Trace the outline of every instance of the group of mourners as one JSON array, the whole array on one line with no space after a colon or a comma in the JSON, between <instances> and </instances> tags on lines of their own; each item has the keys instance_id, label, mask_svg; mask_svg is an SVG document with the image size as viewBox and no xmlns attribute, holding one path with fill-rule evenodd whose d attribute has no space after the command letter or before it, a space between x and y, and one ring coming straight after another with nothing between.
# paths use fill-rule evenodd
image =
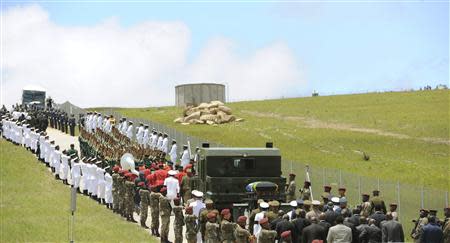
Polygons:
<instances>
[{"instance_id":1,"label":"group of mourners","mask_svg":"<svg viewBox=\"0 0 450 243\"><path fill-rule=\"evenodd\" d=\"M56 179L77 189L79 193L89 197L131 222L139 222L142 227L150 229L152 235L160 238L162 242L169 242L170 221L173 219L174 242L181 243L184 239L188 242L206 242L210 243L223 242L288 242L302 243L318 242L404 242L405 238L402 225L398 220L397 204L391 203L388 211L379 190L374 190L371 195L363 194L361 203L352 208L349 207L345 194L347 188L338 188L338 195L332 195L332 186L326 185L320 200L313 200L310 191L311 182L306 181L301 189L297 191L295 183L295 174L290 174L286 191L288 204L282 204L276 200L270 201L258 200L256 209L233 219L232 208L217 209L214 202L198 190L194 190L195 160L186 146L178 157L175 140L169 150L168 135L154 130L150 131L147 125L142 124L134 129L132 122L122 119L116 124L113 116L106 116L93 112L82 118L80 125L80 154L73 144L66 150L62 150L45 132L6 112L2 117L2 134L4 138L33 152L46 166L50 167ZM444 220L437 219L437 210L422 209L411 234L412 239L417 242L450 242L450 208L446 207ZM120 167L121 156L127 152L133 154L136 163L134 169Z\"/></svg>"}]
</instances>

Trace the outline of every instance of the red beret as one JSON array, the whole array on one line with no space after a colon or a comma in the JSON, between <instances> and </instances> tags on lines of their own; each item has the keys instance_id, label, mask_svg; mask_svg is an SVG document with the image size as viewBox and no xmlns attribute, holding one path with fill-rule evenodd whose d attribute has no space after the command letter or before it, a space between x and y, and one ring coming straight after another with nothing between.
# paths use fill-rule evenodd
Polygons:
<instances>
[{"instance_id":1,"label":"red beret","mask_svg":"<svg viewBox=\"0 0 450 243\"><path fill-rule=\"evenodd\" d=\"M247 219L247 217L245 216L239 216L237 220L238 223L246 223Z\"/></svg>"},{"instance_id":2,"label":"red beret","mask_svg":"<svg viewBox=\"0 0 450 243\"><path fill-rule=\"evenodd\" d=\"M144 182L140 182L139 181L138 186L142 187L146 185L145 184Z\"/></svg>"},{"instance_id":3,"label":"red beret","mask_svg":"<svg viewBox=\"0 0 450 243\"><path fill-rule=\"evenodd\" d=\"M325 185L324 188L331 189L331 186L329 185Z\"/></svg>"},{"instance_id":4,"label":"red beret","mask_svg":"<svg viewBox=\"0 0 450 243\"><path fill-rule=\"evenodd\" d=\"M121 168L117 165L113 167L113 171L117 173L120 169Z\"/></svg>"},{"instance_id":5,"label":"red beret","mask_svg":"<svg viewBox=\"0 0 450 243\"><path fill-rule=\"evenodd\" d=\"M207 218L209 219L217 217L215 216L217 215L213 212L211 212L207 214Z\"/></svg>"},{"instance_id":6,"label":"red beret","mask_svg":"<svg viewBox=\"0 0 450 243\"><path fill-rule=\"evenodd\" d=\"M122 169L119 169L119 173L120 175L124 175L127 171Z\"/></svg>"},{"instance_id":7,"label":"red beret","mask_svg":"<svg viewBox=\"0 0 450 243\"><path fill-rule=\"evenodd\" d=\"M337 190L342 191L346 191L346 188L345 187L341 187Z\"/></svg>"},{"instance_id":8,"label":"red beret","mask_svg":"<svg viewBox=\"0 0 450 243\"><path fill-rule=\"evenodd\" d=\"M260 220L259 219L259 224L262 225L266 223L268 223L268 218L264 218Z\"/></svg>"},{"instance_id":9,"label":"red beret","mask_svg":"<svg viewBox=\"0 0 450 243\"><path fill-rule=\"evenodd\" d=\"M287 238L291 236L291 231L289 230L287 231L283 231L285 232L281 233L281 238Z\"/></svg>"},{"instance_id":10,"label":"red beret","mask_svg":"<svg viewBox=\"0 0 450 243\"><path fill-rule=\"evenodd\" d=\"M137 177L138 176L132 173L129 174L131 174L130 177L132 180L136 179Z\"/></svg>"},{"instance_id":11,"label":"red beret","mask_svg":"<svg viewBox=\"0 0 450 243\"><path fill-rule=\"evenodd\" d=\"M186 213L192 213L193 212L193 208L190 206L185 209Z\"/></svg>"},{"instance_id":12,"label":"red beret","mask_svg":"<svg viewBox=\"0 0 450 243\"><path fill-rule=\"evenodd\" d=\"M124 175L126 177L130 177L131 173L129 172L125 172Z\"/></svg>"},{"instance_id":13,"label":"red beret","mask_svg":"<svg viewBox=\"0 0 450 243\"><path fill-rule=\"evenodd\" d=\"M222 217L224 215L230 214L230 210L228 209L223 209L221 212Z\"/></svg>"}]
</instances>

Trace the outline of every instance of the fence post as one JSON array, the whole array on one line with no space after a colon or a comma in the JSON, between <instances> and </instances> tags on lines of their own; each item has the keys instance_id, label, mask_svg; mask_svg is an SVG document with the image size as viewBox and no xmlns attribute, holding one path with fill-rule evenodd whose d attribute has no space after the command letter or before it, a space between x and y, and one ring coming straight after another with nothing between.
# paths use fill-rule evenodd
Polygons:
<instances>
[{"instance_id":1,"label":"fence post","mask_svg":"<svg viewBox=\"0 0 450 243\"><path fill-rule=\"evenodd\" d=\"M341 169L339 169L339 186L342 186L342 176Z\"/></svg>"},{"instance_id":2,"label":"fence post","mask_svg":"<svg viewBox=\"0 0 450 243\"><path fill-rule=\"evenodd\" d=\"M448 191L445 191L445 205L446 207L449 206L448 199Z\"/></svg>"},{"instance_id":3,"label":"fence post","mask_svg":"<svg viewBox=\"0 0 450 243\"><path fill-rule=\"evenodd\" d=\"M398 180L397 183L397 197L398 211L398 215L401 215L401 203L400 188L400 184ZM400 221L400 218L397 219Z\"/></svg>"},{"instance_id":4,"label":"fence post","mask_svg":"<svg viewBox=\"0 0 450 243\"><path fill-rule=\"evenodd\" d=\"M421 191L421 208L424 208L424 188L422 184Z\"/></svg>"},{"instance_id":5,"label":"fence post","mask_svg":"<svg viewBox=\"0 0 450 243\"><path fill-rule=\"evenodd\" d=\"M377 181L377 190L380 190L380 179L378 176Z\"/></svg>"},{"instance_id":6,"label":"fence post","mask_svg":"<svg viewBox=\"0 0 450 243\"><path fill-rule=\"evenodd\" d=\"M323 186L326 185L326 178L325 173L326 175L326 170L324 166L323 168L322 176L323 178Z\"/></svg>"},{"instance_id":7,"label":"fence post","mask_svg":"<svg viewBox=\"0 0 450 243\"><path fill-rule=\"evenodd\" d=\"M359 194L357 195L361 195L361 176L358 176L358 192Z\"/></svg>"}]
</instances>

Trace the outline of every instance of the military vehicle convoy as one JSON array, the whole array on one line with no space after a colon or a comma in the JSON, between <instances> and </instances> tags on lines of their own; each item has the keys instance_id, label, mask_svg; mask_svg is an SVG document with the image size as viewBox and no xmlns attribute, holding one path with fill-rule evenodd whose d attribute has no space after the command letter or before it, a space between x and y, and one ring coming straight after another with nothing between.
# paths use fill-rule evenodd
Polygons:
<instances>
[{"instance_id":1,"label":"military vehicle convoy","mask_svg":"<svg viewBox=\"0 0 450 243\"><path fill-rule=\"evenodd\" d=\"M240 211L244 208L251 209L256 206L256 201L261 198L267 200L277 200L281 202L286 202L285 188L286 184L286 178L282 176L281 165L281 155L279 149L273 147L273 143L267 143L265 148L240 148L218 147L209 147L209 144L203 144L196 162L196 174L192 179L194 189L204 192L205 197L214 200L216 208L239 208Z\"/></svg>"}]
</instances>

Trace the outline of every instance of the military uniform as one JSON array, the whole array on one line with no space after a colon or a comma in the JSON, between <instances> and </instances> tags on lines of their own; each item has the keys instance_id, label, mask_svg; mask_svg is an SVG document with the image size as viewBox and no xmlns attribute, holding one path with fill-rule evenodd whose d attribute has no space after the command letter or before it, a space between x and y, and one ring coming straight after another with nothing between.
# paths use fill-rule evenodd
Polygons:
<instances>
[{"instance_id":1,"label":"military uniform","mask_svg":"<svg viewBox=\"0 0 450 243\"><path fill-rule=\"evenodd\" d=\"M277 232L273 230L262 229L259 235L258 239L258 243L274 243L276 239L277 235Z\"/></svg>"},{"instance_id":2,"label":"military uniform","mask_svg":"<svg viewBox=\"0 0 450 243\"><path fill-rule=\"evenodd\" d=\"M185 236L188 243L196 243L197 241L197 234L199 229L198 226L197 221L197 217L194 215L186 215L185 218L185 223L186 227Z\"/></svg>"},{"instance_id":3,"label":"military uniform","mask_svg":"<svg viewBox=\"0 0 450 243\"><path fill-rule=\"evenodd\" d=\"M372 213L374 212L375 206L379 205L381 208L384 214L388 213L387 212L387 211L384 200L379 196L376 196L372 197L370 201L371 203L372 209Z\"/></svg>"},{"instance_id":4,"label":"military uniform","mask_svg":"<svg viewBox=\"0 0 450 243\"><path fill-rule=\"evenodd\" d=\"M159 200L162 195L160 193L156 192L152 192L150 195L150 199L151 217L151 225L152 233L157 234L157 233L159 229L159 215L160 211L159 206Z\"/></svg>"},{"instance_id":5,"label":"military uniform","mask_svg":"<svg viewBox=\"0 0 450 243\"><path fill-rule=\"evenodd\" d=\"M186 203L191 197L191 189L190 180L191 180L189 176L187 175L186 175L182 178L181 183L181 190L183 201L184 202Z\"/></svg>"},{"instance_id":6,"label":"military uniform","mask_svg":"<svg viewBox=\"0 0 450 243\"><path fill-rule=\"evenodd\" d=\"M303 200L310 200L311 194L311 193L309 188L301 188L299 191L301 194L300 198Z\"/></svg>"},{"instance_id":7,"label":"military uniform","mask_svg":"<svg viewBox=\"0 0 450 243\"><path fill-rule=\"evenodd\" d=\"M251 235L249 231L245 229L238 225L235 228L234 234L235 242L238 243L250 243L250 241Z\"/></svg>"},{"instance_id":8,"label":"military uniform","mask_svg":"<svg viewBox=\"0 0 450 243\"><path fill-rule=\"evenodd\" d=\"M125 217L130 220L132 221L133 220L134 202L135 192L134 187L135 187L134 183L130 181L126 181L125 184L126 195L125 200L125 209L126 207L125 213Z\"/></svg>"},{"instance_id":9,"label":"military uniform","mask_svg":"<svg viewBox=\"0 0 450 243\"><path fill-rule=\"evenodd\" d=\"M414 242L419 243L421 242L421 236L423 232L423 228L427 223L428 225L428 218L426 217L422 217L418 219L414 228L412 231L411 236L414 240Z\"/></svg>"},{"instance_id":10,"label":"military uniform","mask_svg":"<svg viewBox=\"0 0 450 243\"><path fill-rule=\"evenodd\" d=\"M199 217L200 231L203 239L205 238L206 224L208 220L207 221L207 217L208 213L213 212L216 214L216 222L218 222L219 216L218 217L219 213L218 210L212 209L207 209L205 208L200 212Z\"/></svg>"},{"instance_id":11,"label":"military uniform","mask_svg":"<svg viewBox=\"0 0 450 243\"><path fill-rule=\"evenodd\" d=\"M174 231L175 239L174 243L182 243L183 241L183 234L182 236L183 226L185 225L184 221L183 208L182 206L174 206L173 208L174 216L175 214L174 221Z\"/></svg>"},{"instance_id":12,"label":"military uniform","mask_svg":"<svg viewBox=\"0 0 450 243\"><path fill-rule=\"evenodd\" d=\"M220 237L219 224L217 223L207 222L205 226L205 242L208 243L220 243Z\"/></svg>"},{"instance_id":13,"label":"military uniform","mask_svg":"<svg viewBox=\"0 0 450 243\"><path fill-rule=\"evenodd\" d=\"M125 214L125 179L124 177L119 175L118 180L117 196L118 200L118 211L123 217Z\"/></svg>"},{"instance_id":14,"label":"military uniform","mask_svg":"<svg viewBox=\"0 0 450 243\"><path fill-rule=\"evenodd\" d=\"M115 173L112 176L112 182L113 180L112 188L113 206L113 211L115 212L119 212L119 198L118 194L119 188L119 174Z\"/></svg>"},{"instance_id":15,"label":"military uniform","mask_svg":"<svg viewBox=\"0 0 450 243\"><path fill-rule=\"evenodd\" d=\"M148 215L148 208L150 201L150 193L147 189L143 188L141 188L139 192L140 196L140 207L141 205L140 220L141 226L146 227L146 222Z\"/></svg>"},{"instance_id":16,"label":"military uniform","mask_svg":"<svg viewBox=\"0 0 450 243\"><path fill-rule=\"evenodd\" d=\"M162 242L164 240L168 241L169 228L171 211L170 199L169 199L165 196L161 196L159 199L159 205L161 220L161 231L160 233Z\"/></svg>"},{"instance_id":17,"label":"military uniform","mask_svg":"<svg viewBox=\"0 0 450 243\"><path fill-rule=\"evenodd\" d=\"M220 226L221 238L222 242L230 243L235 242L234 232L237 225L238 224L229 221L225 219L224 218L221 222Z\"/></svg>"},{"instance_id":18,"label":"military uniform","mask_svg":"<svg viewBox=\"0 0 450 243\"><path fill-rule=\"evenodd\" d=\"M295 200L296 200L296 194L295 196L296 191L296 187L295 180L291 180L289 184L286 191L287 197L287 202L289 202Z\"/></svg>"}]
</instances>

